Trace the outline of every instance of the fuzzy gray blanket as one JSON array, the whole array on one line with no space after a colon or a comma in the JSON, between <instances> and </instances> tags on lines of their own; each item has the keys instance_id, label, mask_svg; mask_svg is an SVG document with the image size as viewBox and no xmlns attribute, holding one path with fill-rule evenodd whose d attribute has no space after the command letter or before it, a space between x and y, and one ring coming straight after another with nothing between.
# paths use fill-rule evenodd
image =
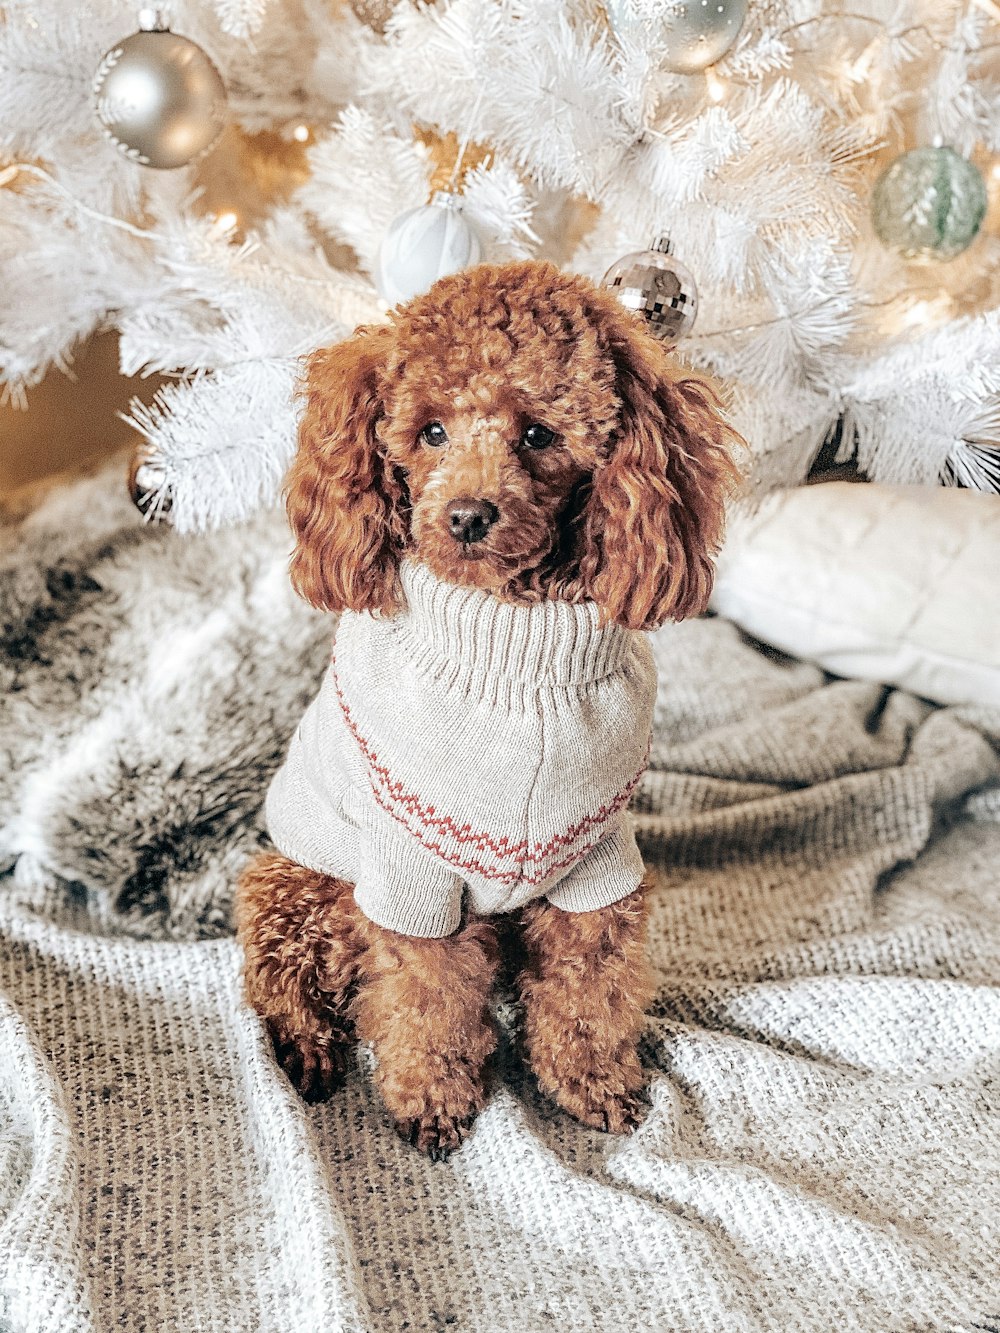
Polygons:
<instances>
[{"instance_id":1,"label":"fuzzy gray blanket","mask_svg":"<svg viewBox=\"0 0 1000 1333\"><path fill-rule=\"evenodd\" d=\"M295 602L285 582L285 532L275 515L242 530L186 540L141 526L111 474L55 490L30 517L8 515L0 530L0 1126L0 1329L21 1331L357 1331L726 1330L774 1333L998 1328L1000 1300L1000 716L971 708L936 709L902 693L837 679L759 648L719 619L690 623L655 636L661 679L653 764L634 806L643 849L658 873L652 941L660 986L644 1045L653 1107L632 1139L611 1139L574 1125L538 1096L506 1042L495 1096L464 1149L446 1164L432 1164L396 1140L373 1094L366 1054L332 1103L305 1108L276 1068L256 1019L239 1001L239 955L227 929L231 887L243 858L260 843L260 796L327 658L330 625Z\"/></svg>"},{"instance_id":2,"label":"fuzzy gray blanket","mask_svg":"<svg viewBox=\"0 0 1000 1333\"><path fill-rule=\"evenodd\" d=\"M113 928L150 936L189 939L227 931L233 879L248 854L260 844L260 799L329 656L331 622L305 608L290 590L283 526L275 514L209 537L179 538L168 529L146 527L130 503L116 465L89 479L52 491L41 507L0 527L0 870L13 864L22 882L68 881L86 891L83 901Z\"/></svg>"}]
</instances>

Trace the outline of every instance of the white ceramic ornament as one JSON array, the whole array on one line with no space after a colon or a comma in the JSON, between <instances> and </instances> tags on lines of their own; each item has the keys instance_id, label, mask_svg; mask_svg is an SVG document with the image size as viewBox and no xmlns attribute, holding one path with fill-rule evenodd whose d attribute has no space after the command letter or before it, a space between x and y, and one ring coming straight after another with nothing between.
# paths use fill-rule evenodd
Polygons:
<instances>
[{"instance_id":1,"label":"white ceramic ornament","mask_svg":"<svg viewBox=\"0 0 1000 1333\"><path fill-rule=\"evenodd\" d=\"M435 194L430 203L401 213L390 225L381 244L376 267L376 284L384 300L391 306L404 302L426 291L438 279L479 263L482 258L482 246L476 231L462 213L460 196L441 191Z\"/></svg>"}]
</instances>

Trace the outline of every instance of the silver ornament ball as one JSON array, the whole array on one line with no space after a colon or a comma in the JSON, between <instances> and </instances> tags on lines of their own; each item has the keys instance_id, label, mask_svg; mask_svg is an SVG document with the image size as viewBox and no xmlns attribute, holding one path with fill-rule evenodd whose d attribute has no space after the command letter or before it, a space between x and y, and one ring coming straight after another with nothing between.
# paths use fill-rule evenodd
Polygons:
<instances>
[{"instance_id":1,"label":"silver ornament ball","mask_svg":"<svg viewBox=\"0 0 1000 1333\"><path fill-rule=\"evenodd\" d=\"M144 166L170 170L187 164L207 152L219 137L226 120L226 89L219 71L204 51L193 41L167 30L156 15L142 14L142 30L124 39L104 55L95 77L94 92L97 117L103 129L123 154Z\"/></svg>"},{"instance_id":2,"label":"silver ornament ball","mask_svg":"<svg viewBox=\"0 0 1000 1333\"><path fill-rule=\"evenodd\" d=\"M441 191L435 194L430 204L405 211L391 223L381 244L376 267L376 284L384 300L391 306L422 294L438 279L479 263L482 257L482 246L475 229L463 215L460 196Z\"/></svg>"},{"instance_id":3,"label":"silver ornament ball","mask_svg":"<svg viewBox=\"0 0 1000 1333\"><path fill-rule=\"evenodd\" d=\"M664 12L664 0L607 0L608 19L617 36L646 40L665 50L664 65L671 72L683 74L698 73L720 60L736 42L746 18L748 0L686 0Z\"/></svg>"},{"instance_id":4,"label":"silver ornament ball","mask_svg":"<svg viewBox=\"0 0 1000 1333\"><path fill-rule=\"evenodd\" d=\"M165 467L157 449L147 441L140 441L133 453L129 468L128 485L131 498L137 509L152 523L165 523L170 521L173 499Z\"/></svg>"},{"instance_id":5,"label":"silver ornament ball","mask_svg":"<svg viewBox=\"0 0 1000 1333\"><path fill-rule=\"evenodd\" d=\"M660 341L673 342L690 331L696 319L698 298L693 274L673 254L669 238L661 236L654 240L649 250L627 254L610 267L602 279L602 285L610 289L624 306L642 316L650 333Z\"/></svg>"}]
</instances>

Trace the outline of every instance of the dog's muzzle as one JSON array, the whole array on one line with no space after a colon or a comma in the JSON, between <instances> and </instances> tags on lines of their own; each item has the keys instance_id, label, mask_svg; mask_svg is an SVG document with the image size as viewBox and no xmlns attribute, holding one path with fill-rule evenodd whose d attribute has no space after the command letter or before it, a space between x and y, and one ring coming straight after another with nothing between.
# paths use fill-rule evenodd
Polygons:
<instances>
[{"instance_id":1,"label":"dog's muzzle","mask_svg":"<svg viewBox=\"0 0 1000 1333\"><path fill-rule=\"evenodd\" d=\"M497 507L489 501L467 497L461 497L451 501L447 508L449 531L456 541L464 544L477 543L483 540L500 515Z\"/></svg>"}]
</instances>

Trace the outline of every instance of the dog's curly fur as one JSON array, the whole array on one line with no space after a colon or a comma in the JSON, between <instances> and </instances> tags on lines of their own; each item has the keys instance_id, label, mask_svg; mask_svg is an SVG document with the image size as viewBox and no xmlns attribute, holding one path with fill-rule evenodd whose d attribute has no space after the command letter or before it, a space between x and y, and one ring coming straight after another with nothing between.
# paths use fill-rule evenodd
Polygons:
<instances>
[{"instance_id":1,"label":"dog's curly fur","mask_svg":"<svg viewBox=\"0 0 1000 1333\"><path fill-rule=\"evenodd\" d=\"M288 511L296 542L290 573L298 592L317 608L391 614L400 605L399 562L405 552L445 580L488 590L505 601L594 601L606 621L642 630L704 611L712 585L712 557L722 537L725 500L737 481L730 431L708 384L681 370L612 295L546 263L480 266L443 280L378 326L316 353L308 361L299 449L288 479ZM355 1034L375 1045L381 1094L400 1132L435 1157L456 1147L486 1097L486 1068L495 1043L489 1005L507 924L472 918L445 939L415 939L378 928L355 906L351 886L301 867L278 855L263 855L245 873L236 898L248 998L267 1021L280 1062L305 1097L328 1095ZM518 975L528 1058L543 1089L571 1114L597 1128L623 1133L635 1125L643 1079L636 1046L648 993L643 889L608 908L574 915L537 900L517 914ZM495 519L481 541L456 539L449 507L469 499L489 502ZM531 447L524 433L535 422L555 436L546 448Z\"/></svg>"}]
</instances>

